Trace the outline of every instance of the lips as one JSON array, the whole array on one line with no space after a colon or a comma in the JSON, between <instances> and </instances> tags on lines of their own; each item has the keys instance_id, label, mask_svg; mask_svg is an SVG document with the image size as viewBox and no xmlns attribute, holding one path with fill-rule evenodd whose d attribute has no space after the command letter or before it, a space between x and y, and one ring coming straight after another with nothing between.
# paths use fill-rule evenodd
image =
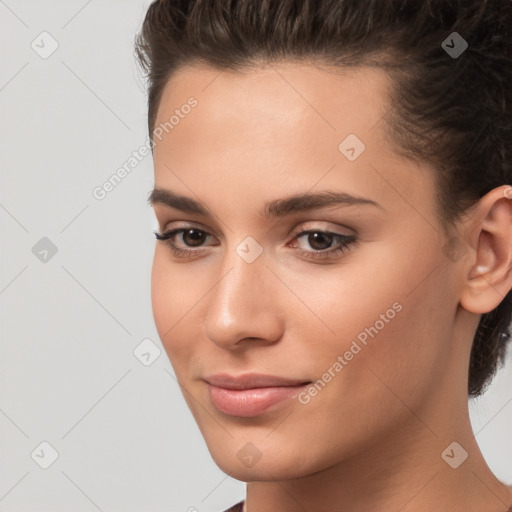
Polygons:
<instances>
[{"instance_id":1,"label":"lips","mask_svg":"<svg viewBox=\"0 0 512 512\"><path fill-rule=\"evenodd\" d=\"M210 375L204 379L208 384L209 397L218 410L230 416L247 417L257 416L278 405L286 403L290 399L296 397L299 392L312 382L299 379L292 379L275 376L258 374L249 374L238 376L232 376L225 374Z\"/></svg>"},{"instance_id":2,"label":"lips","mask_svg":"<svg viewBox=\"0 0 512 512\"><path fill-rule=\"evenodd\" d=\"M292 379L269 375L252 373L238 376L231 376L227 374L216 374L204 378L206 381L214 386L223 388L236 390L249 389L268 387L285 387L296 386L306 384L311 382L304 379Z\"/></svg>"}]
</instances>

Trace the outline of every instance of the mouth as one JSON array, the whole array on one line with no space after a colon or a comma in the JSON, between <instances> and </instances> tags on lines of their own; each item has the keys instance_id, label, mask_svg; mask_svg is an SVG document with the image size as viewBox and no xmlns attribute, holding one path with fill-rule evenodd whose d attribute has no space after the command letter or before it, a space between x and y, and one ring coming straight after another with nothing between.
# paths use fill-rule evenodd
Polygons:
<instances>
[{"instance_id":1,"label":"mouth","mask_svg":"<svg viewBox=\"0 0 512 512\"><path fill-rule=\"evenodd\" d=\"M218 410L231 416L244 417L253 417L261 414L271 408L275 408L279 404L283 405L287 401L295 396L313 382L300 379L292 379L269 375L257 374L247 374L239 376L232 376L225 374L218 374L204 378L208 386L209 397Z\"/></svg>"}]
</instances>

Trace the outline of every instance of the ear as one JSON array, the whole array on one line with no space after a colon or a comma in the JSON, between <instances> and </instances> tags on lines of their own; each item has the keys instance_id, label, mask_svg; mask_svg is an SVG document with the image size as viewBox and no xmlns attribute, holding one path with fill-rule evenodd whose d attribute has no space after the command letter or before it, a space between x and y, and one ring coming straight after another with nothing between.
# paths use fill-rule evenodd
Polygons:
<instances>
[{"instance_id":1,"label":"ear","mask_svg":"<svg viewBox=\"0 0 512 512\"><path fill-rule=\"evenodd\" d=\"M480 199L471 215L470 228L467 232L464 242L470 248L472 257L467 259L468 269L466 280L461 291L460 302L461 306L468 311L479 314L488 313L498 306L512 287L512 187L505 185L494 189Z\"/></svg>"}]
</instances>

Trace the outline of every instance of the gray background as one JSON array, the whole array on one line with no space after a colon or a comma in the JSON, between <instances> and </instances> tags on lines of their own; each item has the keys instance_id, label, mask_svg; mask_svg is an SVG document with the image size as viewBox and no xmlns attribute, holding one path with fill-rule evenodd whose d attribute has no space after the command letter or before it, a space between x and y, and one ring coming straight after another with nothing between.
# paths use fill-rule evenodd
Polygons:
<instances>
[{"instance_id":1,"label":"gray background","mask_svg":"<svg viewBox=\"0 0 512 512\"><path fill-rule=\"evenodd\" d=\"M245 496L245 484L226 476L214 463L181 394L154 326L150 298L150 276L156 221L146 199L153 185L152 155L146 157L101 201L92 194L147 141L145 85L133 58L133 41L150 1L93 0L41 1L0 0L0 180L0 335L0 511L205 511L221 511ZM470 407L477 439L491 468L502 481L512 485L512 364L507 365L484 397ZM143 342L152 355L138 358L133 351ZM51 463L51 448L40 443L47 441L59 456L46 470L40 466ZM40 54L51 49L52 37L59 46L47 59Z\"/></svg>"}]
</instances>

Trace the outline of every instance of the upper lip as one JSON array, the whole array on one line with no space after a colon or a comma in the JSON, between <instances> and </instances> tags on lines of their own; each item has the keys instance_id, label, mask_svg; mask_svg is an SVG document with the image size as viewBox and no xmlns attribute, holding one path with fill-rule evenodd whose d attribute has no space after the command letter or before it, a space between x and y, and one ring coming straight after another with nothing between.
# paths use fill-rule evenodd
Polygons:
<instances>
[{"instance_id":1,"label":"upper lip","mask_svg":"<svg viewBox=\"0 0 512 512\"><path fill-rule=\"evenodd\" d=\"M311 382L304 379L291 379L278 376L252 373L233 376L226 374L217 374L205 377L204 380L217 387L220 387L228 389L247 389L267 387L273 387L294 386L304 384Z\"/></svg>"}]
</instances>

